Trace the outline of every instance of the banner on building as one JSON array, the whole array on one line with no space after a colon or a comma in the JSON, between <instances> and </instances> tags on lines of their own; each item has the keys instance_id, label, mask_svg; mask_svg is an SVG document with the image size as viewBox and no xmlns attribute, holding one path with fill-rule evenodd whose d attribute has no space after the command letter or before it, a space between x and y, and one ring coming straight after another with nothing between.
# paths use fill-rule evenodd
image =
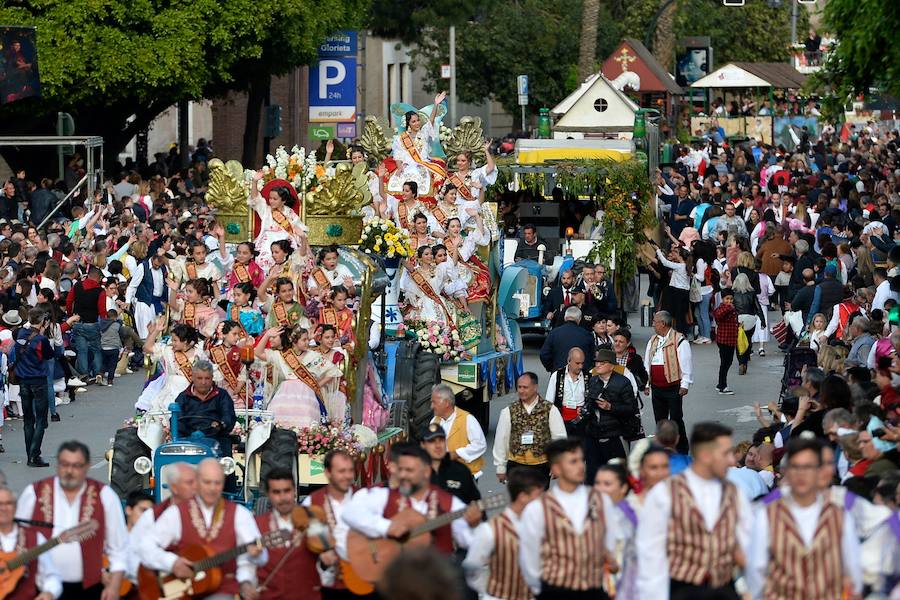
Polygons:
<instances>
[{"instance_id":1,"label":"banner on building","mask_svg":"<svg viewBox=\"0 0 900 600\"><path fill-rule=\"evenodd\" d=\"M30 97L40 97L40 83L37 59L36 31L34 27L0 26L0 51L3 61L0 67L0 103L4 104Z\"/></svg>"}]
</instances>

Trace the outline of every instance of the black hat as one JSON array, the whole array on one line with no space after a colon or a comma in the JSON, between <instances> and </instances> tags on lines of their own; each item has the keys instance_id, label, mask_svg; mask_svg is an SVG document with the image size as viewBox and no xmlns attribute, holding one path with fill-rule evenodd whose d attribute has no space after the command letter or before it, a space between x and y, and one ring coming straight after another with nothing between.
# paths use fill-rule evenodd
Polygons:
<instances>
[{"instance_id":1,"label":"black hat","mask_svg":"<svg viewBox=\"0 0 900 600\"><path fill-rule=\"evenodd\" d=\"M421 438L422 441L429 441L438 438L446 438L446 434L442 426L437 423L431 423L424 428Z\"/></svg>"},{"instance_id":2,"label":"black hat","mask_svg":"<svg viewBox=\"0 0 900 600\"><path fill-rule=\"evenodd\" d=\"M615 352L612 350L603 348L598 350L595 354L594 361L595 363L606 362L616 364L617 361Z\"/></svg>"}]
</instances>

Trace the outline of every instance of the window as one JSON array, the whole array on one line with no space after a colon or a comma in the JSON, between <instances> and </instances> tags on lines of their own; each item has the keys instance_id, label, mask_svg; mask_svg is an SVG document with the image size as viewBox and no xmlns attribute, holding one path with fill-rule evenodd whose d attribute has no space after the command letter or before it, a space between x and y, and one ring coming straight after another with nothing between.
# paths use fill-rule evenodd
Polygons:
<instances>
[{"instance_id":1,"label":"window","mask_svg":"<svg viewBox=\"0 0 900 600\"><path fill-rule=\"evenodd\" d=\"M598 98L594 103L594 109L598 112L605 112L608 108L608 104L607 100L603 98Z\"/></svg>"}]
</instances>

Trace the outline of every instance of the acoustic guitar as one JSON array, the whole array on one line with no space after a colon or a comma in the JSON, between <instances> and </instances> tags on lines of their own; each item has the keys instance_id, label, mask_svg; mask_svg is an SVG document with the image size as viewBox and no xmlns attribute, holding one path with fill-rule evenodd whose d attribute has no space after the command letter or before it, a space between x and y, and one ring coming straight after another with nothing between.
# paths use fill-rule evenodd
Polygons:
<instances>
[{"instance_id":1,"label":"acoustic guitar","mask_svg":"<svg viewBox=\"0 0 900 600\"><path fill-rule=\"evenodd\" d=\"M119 591L119 597L122 598L126 597L130 592L133 586L132 582L128 578L123 576ZM110 564L108 555L104 554L102 558L102 570L104 574L109 574L109 568Z\"/></svg>"},{"instance_id":2,"label":"acoustic guitar","mask_svg":"<svg viewBox=\"0 0 900 600\"><path fill-rule=\"evenodd\" d=\"M400 539L386 538L370 538L355 530L349 530L347 540L347 561L341 561L344 582L350 591L359 595L364 595L374 592L374 585L381 577L384 571L397 556L406 548L429 546L432 540L430 532L446 525L463 516L468 508L446 513L430 520L424 515L409 507L400 512L391 519L391 523L400 523L408 526L409 532ZM509 503L506 493L499 493L487 497L474 503L483 511L502 507Z\"/></svg>"},{"instance_id":3,"label":"acoustic guitar","mask_svg":"<svg viewBox=\"0 0 900 600\"><path fill-rule=\"evenodd\" d=\"M25 575L26 565L42 554L52 549L60 544L74 542L79 543L95 535L99 527L97 520L92 519L82 522L41 544L20 554L13 552L0 552L0 599L5 598L14 592L16 587Z\"/></svg>"},{"instance_id":4,"label":"acoustic guitar","mask_svg":"<svg viewBox=\"0 0 900 600\"><path fill-rule=\"evenodd\" d=\"M217 554L207 545L189 545L182 549L177 555L192 562L194 574L191 579L181 579L170 573L158 572L142 569L138 575L139 597L143 600L169 600L186 599L211 594L217 591L223 581L223 574L220 566L246 552L249 547L258 544L266 548L292 542L293 532L288 530L277 530L264 535L257 541L240 545Z\"/></svg>"}]
</instances>

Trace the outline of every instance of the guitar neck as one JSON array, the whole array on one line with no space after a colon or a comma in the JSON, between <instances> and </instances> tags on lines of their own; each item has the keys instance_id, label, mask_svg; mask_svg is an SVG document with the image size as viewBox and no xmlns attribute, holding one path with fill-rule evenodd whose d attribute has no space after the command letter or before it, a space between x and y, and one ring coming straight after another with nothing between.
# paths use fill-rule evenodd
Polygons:
<instances>
[{"instance_id":1,"label":"guitar neck","mask_svg":"<svg viewBox=\"0 0 900 600\"><path fill-rule=\"evenodd\" d=\"M463 516L468 509L468 507L458 510L443 514L411 530L409 536L414 537L434 530L449 524ZM476 504L481 510L485 510L482 501L477 501Z\"/></svg>"},{"instance_id":2,"label":"guitar neck","mask_svg":"<svg viewBox=\"0 0 900 600\"><path fill-rule=\"evenodd\" d=\"M60 537L55 537L41 544L18 555L14 558L7 562L7 570L14 570L27 564L42 554L50 550L60 544Z\"/></svg>"},{"instance_id":3,"label":"guitar neck","mask_svg":"<svg viewBox=\"0 0 900 600\"><path fill-rule=\"evenodd\" d=\"M241 545L199 561L196 561L193 566L194 572L202 572L219 566L231 560L235 559L240 555L246 552L248 548L256 543L256 542Z\"/></svg>"}]
</instances>

